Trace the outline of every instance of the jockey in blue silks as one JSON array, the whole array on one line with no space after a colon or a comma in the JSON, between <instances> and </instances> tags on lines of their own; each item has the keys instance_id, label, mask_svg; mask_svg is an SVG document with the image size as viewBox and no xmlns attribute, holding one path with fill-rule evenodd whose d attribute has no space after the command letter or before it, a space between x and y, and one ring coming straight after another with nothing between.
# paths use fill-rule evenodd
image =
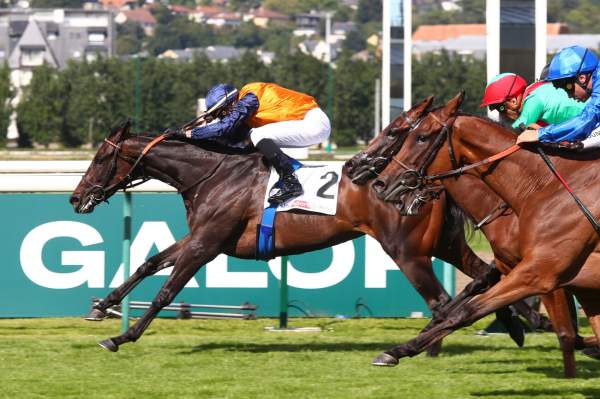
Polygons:
<instances>
[{"instance_id":1,"label":"jockey in blue silks","mask_svg":"<svg viewBox=\"0 0 600 399\"><path fill-rule=\"evenodd\" d=\"M598 57L589 49L579 46L571 46L563 49L556 54L551 62L546 80L552 82L556 87L565 89L569 95L581 101L587 101L586 105L578 116L562 123L543 127L538 130L528 130L519 136L517 143L542 141L540 142L572 142L583 141L582 147L585 148L598 145L598 139L593 140L588 138L600 122L600 66Z\"/></svg>"}]
</instances>

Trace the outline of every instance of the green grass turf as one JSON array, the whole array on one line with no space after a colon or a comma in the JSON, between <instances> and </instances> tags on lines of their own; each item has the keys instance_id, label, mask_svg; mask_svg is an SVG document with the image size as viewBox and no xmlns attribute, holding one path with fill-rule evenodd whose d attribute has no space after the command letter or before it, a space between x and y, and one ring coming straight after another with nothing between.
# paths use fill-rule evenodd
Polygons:
<instances>
[{"instance_id":1,"label":"green grass turf","mask_svg":"<svg viewBox=\"0 0 600 399\"><path fill-rule=\"evenodd\" d=\"M475 336L474 332L486 325L488 320L447 337L442 355L437 360L422 356L405 359L396 368L380 368L369 365L373 357L394 343L400 343L415 335L427 320L385 319L339 320L333 319L291 319L292 326L320 326L325 330L319 333L265 332L263 327L276 324L276 320L238 321L156 320L138 343L123 345L118 353L107 352L96 345L96 341L119 333L119 320L108 320L98 323L74 319L0 320L0 398L322 398L600 398L600 363L578 354L578 379L563 380L561 358L554 334L529 334L525 346L519 349L504 335L485 337Z\"/></svg>"}]
</instances>

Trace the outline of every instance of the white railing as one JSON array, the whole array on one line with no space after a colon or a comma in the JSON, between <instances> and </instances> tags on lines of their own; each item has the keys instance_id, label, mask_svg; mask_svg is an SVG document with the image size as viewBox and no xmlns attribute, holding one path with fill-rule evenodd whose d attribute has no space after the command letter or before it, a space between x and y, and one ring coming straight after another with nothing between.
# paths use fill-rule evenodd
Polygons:
<instances>
[{"instance_id":1,"label":"white railing","mask_svg":"<svg viewBox=\"0 0 600 399\"><path fill-rule=\"evenodd\" d=\"M0 192L65 192L69 193L73 191L80 181L82 176L87 169L91 161L0 161ZM175 189L157 180L150 180L144 184L133 188L131 191L136 192L175 192Z\"/></svg>"},{"instance_id":2,"label":"white railing","mask_svg":"<svg viewBox=\"0 0 600 399\"><path fill-rule=\"evenodd\" d=\"M63 192L70 193L76 188L91 161L0 161L0 193L21 192ZM151 180L141 185L134 187L129 191L136 192L176 192L174 188L157 180ZM301 161L309 165L337 163L341 161Z\"/></svg>"}]
</instances>

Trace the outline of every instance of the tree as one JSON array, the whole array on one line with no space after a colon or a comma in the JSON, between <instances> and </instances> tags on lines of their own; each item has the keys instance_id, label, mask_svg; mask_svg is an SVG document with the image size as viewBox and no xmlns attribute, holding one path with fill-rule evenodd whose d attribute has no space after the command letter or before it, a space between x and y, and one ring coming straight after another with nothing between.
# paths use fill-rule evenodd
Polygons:
<instances>
[{"instance_id":1,"label":"tree","mask_svg":"<svg viewBox=\"0 0 600 399\"><path fill-rule=\"evenodd\" d=\"M134 103L134 60L124 63L114 59L100 59L91 63L83 62L77 63L73 61L63 73L69 91L68 102L66 109L66 123L65 134L73 143L97 143L104 139L111 129L133 115Z\"/></svg>"},{"instance_id":2,"label":"tree","mask_svg":"<svg viewBox=\"0 0 600 399\"><path fill-rule=\"evenodd\" d=\"M22 133L33 141L46 146L51 143L61 141L65 125L64 112L67 95L64 84L57 70L49 66L44 65L37 68L33 71L33 76L29 86L24 89L23 98L17 108L19 126Z\"/></svg>"},{"instance_id":3,"label":"tree","mask_svg":"<svg viewBox=\"0 0 600 399\"><path fill-rule=\"evenodd\" d=\"M345 53L338 59L334 82L334 113L332 122L334 134L333 140L340 146L354 145L359 138L366 139L372 136L374 107L374 83L378 76L380 69L378 64L352 60L349 53Z\"/></svg>"},{"instance_id":4,"label":"tree","mask_svg":"<svg viewBox=\"0 0 600 399\"><path fill-rule=\"evenodd\" d=\"M366 40L359 31L355 30L351 30L347 35L343 43L343 49L352 52L357 52L361 51L365 49L367 45Z\"/></svg>"},{"instance_id":5,"label":"tree","mask_svg":"<svg viewBox=\"0 0 600 399\"><path fill-rule=\"evenodd\" d=\"M382 8L383 10L382 0L359 0L358 7L356 13L356 21L360 23L365 23L373 21L382 21Z\"/></svg>"},{"instance_id":6,"label":"tree","mask_svg":"<svg viewBox=\"0 0 600 399\"><path fill-rule=\"evenodd\" d=\"M430 53L423 55L421 59L413 58L412 70L413 74L412 80L419 83L413 86L413 100L417 101L433 94L437 103L444 103L456 95L459 91L464 90L467 95L461 109L469 113L483 115L485 110L479 106L486 84L486 70L485 61L475 59L471 57L464 57L444 51L439 54Z\"/></svg>"},{"instance_id":7,"label":"tree","mask_svg":"<svg viewBox=\"0 0 600 399\"><path fill-rule=\"evenodd\" d=\"M327 102L327 64L316 59L314 57L298 52L297 53L285 56L280 56L275 59L270 67L270 71L272 75L273 81L288 88L309 94L317 99L318 103L324 107Z\"/></svg>"},{"instance_id":8,"label":"tree","mask_svg":"<svg viewBox=\"0 0 600 399\"><path fill-rule=\"evenodd\" d=\"M135 54L141 52L142 46L145 36L143 29L140 24L129 21L123 24L117 25L117 54Z\"/></svg>"},{"instance_id":9,"label":"tree","mask_svg":"<svg viewBox=\"0 0 600 399\"><path fill-rule=\"evenodd\" d=\"M0 134L0 145L4 145L6 138L5 132L6 133L10 122L10 116L12 112L12 108L10 103L13 93L10 84L10 69L5 65L0 68L0 132L4 132Z\"/></svg>"}]
</instances>

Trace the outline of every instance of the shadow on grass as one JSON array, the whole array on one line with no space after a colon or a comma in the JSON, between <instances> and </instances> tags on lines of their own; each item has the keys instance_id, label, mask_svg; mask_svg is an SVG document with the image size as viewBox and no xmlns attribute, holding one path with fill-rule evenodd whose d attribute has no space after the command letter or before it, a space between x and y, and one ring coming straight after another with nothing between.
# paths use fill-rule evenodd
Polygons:
<instances>
[{"instance_id":1,"label":"shadow on grass","mask_svg":"<svg viewBox=\"0 0 600 399\"><path fill-rule=\"evenodd\" d=\"M213 350L222 350L246 352L256 353L277 352L297 352L308 351L317 352L321 351L326 352L371 351L384 351L396 345L391 342L366 342L362 343L352 342L342 343L338 342L334 343L310 342L296 343L250 343L228 342L221 342L219 343L208 343L197 345L187 352L183 352L183 354L191 354ZM464 355L464 354L478 351L493 350L490 346L476 344L470 345L463 345L450 344L446 346L443 346L441 354L446 356L449 355ZM423 352L420 356L424 356Z\"/></svg>"},{"instance_id":2,"label":"shadow on grass","mask_svg":"<svg viewBox=\"0 0 600 399\"><path fill-rule=\"evenodd\" d=\"M576 363L577 379L588 379L590 374L595 376L600 375L600 362L595 361L591 360L580 360L578 359ZM527 367L526 371L534 373L544 374L547 378L555 378L564 379L564 376L562 367L541 367ZM599 395L595 397L600 398L600 390Z\"/></svg>"},{"instance_id":3,"label":"shadow on grass","mask_svg":"<svg viewBox=\"0 0 600 399\"><path fill-rule=\"evenodd\" d=\"M513 397L524 398L534 398L539 396L552 397L563 397L566 393L564 387L553 389L523 389L521 390L517 389L497 390L485 392L475 392L471 393L472 396L481 397L494 397L509 398ZM578 394L587 399L597 399L600 395L600 388L571 388L568 392L569 395L573 395Z\"/></svg>"}]
</instances>

